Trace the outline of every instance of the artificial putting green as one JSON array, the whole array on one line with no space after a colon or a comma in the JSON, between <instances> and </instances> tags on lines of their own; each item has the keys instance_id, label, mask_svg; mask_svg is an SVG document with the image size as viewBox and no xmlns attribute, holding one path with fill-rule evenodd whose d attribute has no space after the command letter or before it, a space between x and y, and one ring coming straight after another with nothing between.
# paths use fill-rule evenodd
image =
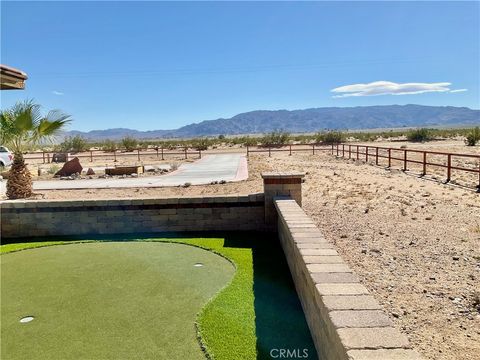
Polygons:
<instances>
[{"instance_id":1,"label":"artificial putting green","mask_svg":"<svg viewBox=\"0 0 480 360\"><path fill-rule=\"evenodd\" d=\"M126 358L185 359L205 358L222 359L270 359L271 349L307 349L309 359L317 358L306 323L278 242L265 236L240 234L211 238L140 239L142 241L89 243L64 246L54 246L2 255L2 359L30 358L69 359L73 358L112 359ZM1 245L2 253L56 243L32 243ZM35 320L27 324L19 324L19 318L27 315L35 315ZM208 266L193 268L194 262L202 262ZM221 254L224 258L196 247L200 247ZM47 253L66 255L52 257L47 261ZM25 309L24 302L36 307ZM95 299L88 303L84 297ZM235 269L225 258L235 264ZM202 256L210 261L198 259Z\"/></svg>"}]
</instances>

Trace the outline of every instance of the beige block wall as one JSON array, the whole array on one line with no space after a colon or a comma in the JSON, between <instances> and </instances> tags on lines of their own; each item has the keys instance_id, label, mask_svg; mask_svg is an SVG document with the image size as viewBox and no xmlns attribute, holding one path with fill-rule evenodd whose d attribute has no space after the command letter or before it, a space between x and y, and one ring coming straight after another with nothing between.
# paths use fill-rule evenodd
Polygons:
<instances>
[{"instance_id":1,"label":"beige block wall","mask_svg":"<svg viewBox=\"0 0 480 360\"><path fill-rule=\"evenodd\" d=\"M263 193L241 196L221 196L177 198L120 200L56 201L5 201L0 204L1 227L0 232L3 239L11 238L70 235L149 233L154 232L191 231L264 230L264 198Z\"/></svg>"}]
</instances>

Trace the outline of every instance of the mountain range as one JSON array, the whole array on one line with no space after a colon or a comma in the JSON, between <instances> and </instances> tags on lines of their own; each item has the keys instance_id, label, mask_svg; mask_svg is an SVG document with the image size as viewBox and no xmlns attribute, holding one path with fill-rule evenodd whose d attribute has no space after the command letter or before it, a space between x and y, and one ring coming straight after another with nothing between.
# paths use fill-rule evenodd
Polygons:
<instances>
[{"instance_id":1,"label":"mountain range","mask_svg":"<svg viewBox=\"0 0 480 360\"><path fill-rule=\"evenodd\" d=\"M229 118L221 118L214 120L207 120L185 126L172 130L162 130L140 131L132 129L120 128L83 132L74 130L65 133L69 136L80 135L91 140L120 139L126 136L131 136L141 139L170 138L186 138L207 136L251 134L259 134L279 130L295 133L314 132L324 130L353 130L383 128L416 127L448 127L480 125L480 110L474 110L466 107L410 105L401 105L365 106L355 107L332 107L314 108L299 110L258 110L239 114Z\"/></svg>"}]
</instances>

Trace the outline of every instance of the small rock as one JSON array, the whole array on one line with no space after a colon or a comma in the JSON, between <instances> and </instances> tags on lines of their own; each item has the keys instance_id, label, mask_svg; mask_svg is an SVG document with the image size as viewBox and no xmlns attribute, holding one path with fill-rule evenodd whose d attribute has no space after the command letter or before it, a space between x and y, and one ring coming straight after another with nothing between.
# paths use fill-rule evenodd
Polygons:
<instances>
[{"instance_id":1,"label":"small rock","mask_svg":"<svg viewBox=\"0 0 480 360\"><path fill-rule=\"evenodd\" d=\"M459 256L454 256L451 258L455 261L458 261L459 260Z\"/></svg>"},{"instance_id":2,"label":"small rock","mask_svg":"<svg viewBox=\"0 0 480 360\"><path fill-rule=\"evenodd\" d=\"M138 174L137 173L133 173L129 176L136 178L138 177Z\"/></svg>"},{"instance_id":3,"label":"small rock","mask_svg":"<svg viewBox=\"0 0 480 360\"><path fill-rule=\"evenodd\" d=\"M86 175L91 176L91 175L95 175L95 173L93 169L92 168L88 168L87 173L86 171Z\"/></svg>"}]
</instances>

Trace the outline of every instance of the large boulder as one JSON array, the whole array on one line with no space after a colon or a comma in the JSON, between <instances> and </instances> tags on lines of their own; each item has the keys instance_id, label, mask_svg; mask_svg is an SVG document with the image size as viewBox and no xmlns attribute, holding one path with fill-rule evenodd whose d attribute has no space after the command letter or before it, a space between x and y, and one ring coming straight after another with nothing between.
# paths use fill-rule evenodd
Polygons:
<instances>
[{"instance_id":1,"label":"large boulder","mask_svg":"<svg viewBox=\"0 0 480 360\"><path fill-rule=\"evenodd\" d=\"M81 173L83 168L80 163L79 159L76 157L71 160L65 163L61 169L54 175L57 176L69 176L77 173Z\"/></svg>"}]
</instances>

